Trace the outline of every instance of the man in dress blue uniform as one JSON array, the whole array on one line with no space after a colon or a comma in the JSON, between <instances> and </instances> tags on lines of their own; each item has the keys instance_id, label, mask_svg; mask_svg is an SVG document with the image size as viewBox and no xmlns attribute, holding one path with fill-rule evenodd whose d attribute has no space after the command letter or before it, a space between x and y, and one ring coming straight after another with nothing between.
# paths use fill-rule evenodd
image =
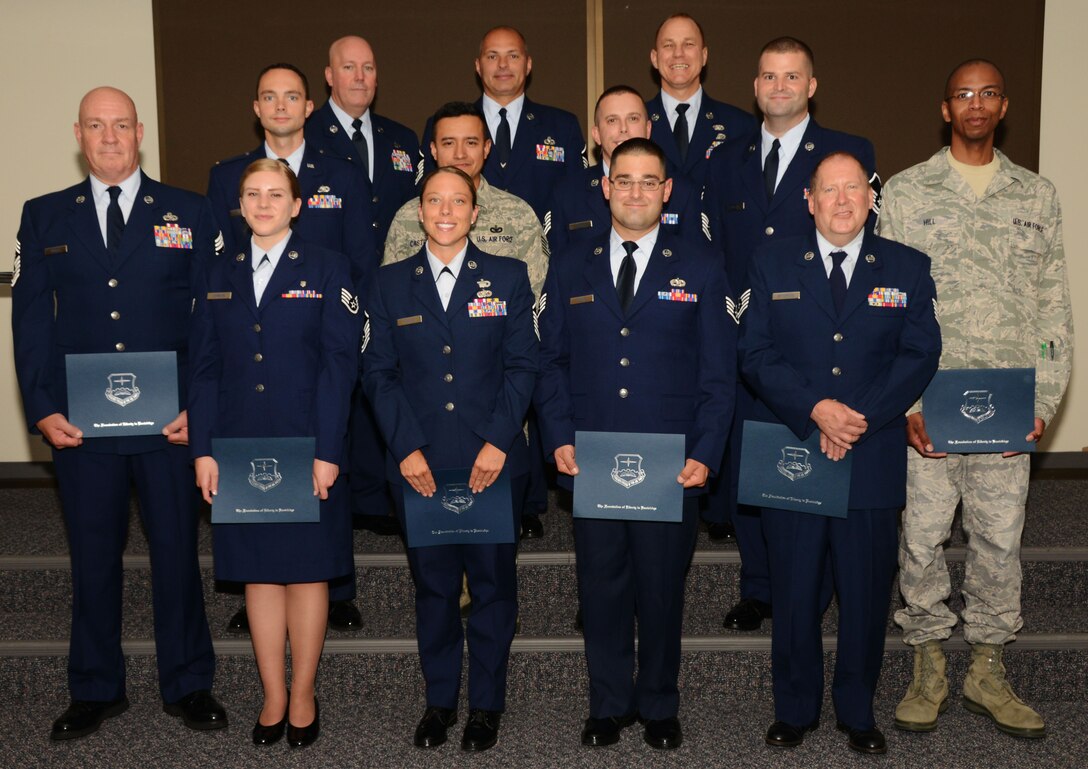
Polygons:
<instances>
[{"instance_id":1,"label":"man in dress blue uniform","mask_svg":"<svg viewBox=\"0 0 1088 769\"><path fill-rule=\"evenodd\" d=\"M489 184L513 194L528 202L542 222L548 209L553 189L564 179L580 179L586 164L584 135L576 117L568 111L530 101L525 92L532 61L524 36L513 27L499 26L488 31L481 42L475 68L482 85L483 95L475 104L484 114L492 146L483 173ZM423 147L429 147L433 138L432 127L429 120L424 130ZM421 156L421 162L432 163Z\"/></svg>"},{"instance_id":2,"label":"man in dress blue uniform","mask_svg":"<svg viewBox=\"0 0 1088 769\"><path fill-rule=\"evenodd\" d=\"M719 467L731 421L736 331L724 308L729 289L720 262L707 247L661 232L660 213L671 187L662 150L650 140L638 138L626 141L612 152L610 175L602 182L612 215L611 231L593 240L576 243L553 261L538 308L542 371L535 396L546 448L555 459L561 485L570 488L577 472L575 430L686 434L685 462L676 479L685 488L681 523L575 518L574 526L577 567L590 686L590 712L580 739L587 746L613 745L638 714L645 722L644 740L655 749L674 749L681 745L678 681L685 574L695 546L699 498L713 468ZM638 618L638 675L635 679L635 614Z\"/></svg>"},{"instance_id":3,"label":"man in dress blue uniform","mask_svg":"<svg viewBox=\"0 0 1088 769\"><path fill-rule=\"evenodd\" d=\"M763 125L715 154L711 160L704 200L712 242L724 255L727 274L735 293L730 306L733 317L739 325L748 303L748 266L753 252L763 243L809 233L812 223L804 192L814 168L821 158L834 151L848 151L862 161L874 190L878 188L873 147L867 139L822 128L809 116L809 102L816 89L812 52L803 41L784 36L771 41L762 48L754 84L755 97L764 116ZM748 631L757 629L772 612L766 550L757 509L736 503L738 474L743 420L748 417L754 397L742 382L738 382L735 417L726 466L709 493L706 517L711 523L711 534L732 525L741 557L740 600L726 615L724 626L730 630ZM875 215L869 215L870 226L875 222Z\"/></svg>"},{"instance_id":4,"label":"man in dress blue uniform","mask_svg":"<svg viewBox=\"0 0 1088 769\"><path fill-rule=\"evenodd\" d=\"M374 242L378 255L382 254L387 230L397 210L415 195L415 184L420 175L416 161L420 148L414 131L399 123L370 110L376 94L378 72L373 49L365 39L357 36L345 36L332 43L329 50L329 63L325 70L326 81L331 90L330 97L322 107L314 112L306 124L306 140L326 153L348 159L363 171L370 185Z\"/></svg>"},{"instance_id":5,"label":"man in dress blue uniform","mask_svg":"<svg viewBox=\"0 0 1088 769\"><path fill-rule=\"evenodd\" d=\"M686 13L677 13L665 19L658 28L654 47L650 52L650 62L660 76L661 92L646 104L652 123L652 139L664 150L669 163L692 181L700 190L705 182L708 161L718 147L730 140L750 133L756 127L756 119L749 113L737 107L710 98L702 88L701 75L709 56L702 29L696 20Z\"/></svg>"},{"instance_id":6,"label":"man in dress blue uniform","mask_svg":"<svg viewBox=\"0 0 1088 769\"><path fill-rule=\"evenodd\" d=\"M216 663L205 614L196 547L196 499L187 449L187 413L182 411L156 436L89 438L67 419L65 353L176 351L181 402L185 400L187 338L194 280L215 251L217 232L208 202L198 195L161 184L142 175L137 162L143 130L130 97L116 89L101 86L82 99L74 131L91 176L74 187L26 202L21 219L12 282L12 320L16 369L28 425L53 447L53 457L72 561L73 609L68 671L70 706L52 725L53 740L81 737L98 729L102 721L127 710L124 657L121 644L122 556L128 531L130 487L135 483L151 553L156 654L164 710L195 730L226 727L226 712L210 693Z\"/></svg>"},{"instance_id":7,"label":"man in dress blue uniform","mask_svg":"<svg viewBox=\"0 0 1088 769\"><path fill-rule=\"evenodd\" d=\"M873 699L882 663L891 587L896 567L898 513L906 498L905 414L935 373L942 346L928 257L914 249L873 236L866 226L872 199L868 170L851 154L837 151L819 162L810 181L809 207L816 224L806 235L767 243L754 255L750 271L751 301L739 344L741 372L757 397L750 416L753 420L783 424L802 440L819 430L821 451L836 462L850 452L852 462L847 516L843 518L761 507L762 523L768 546L773 604L772 666L775 718L764 739L771 747L795 747L819 723L823 694L824 659L821 632L824 580L832 577L839 604L838 644L832 694L838 728L849 733L849 747L864 753L885 753L886 743L873 718Z\"/></svg>"},{"instance_id":8,"label":"man in dress blue uniform","mask_svg":"<svg viewBox=\"0 0 1088 769\"><path fill-rule=\"evenodd\" d=\"M601 187L602 177L608 177L611 156L614 149L629 138L650 138L651 127L642 97L635 89L625 85L616 85L605 90L597 101L591 130L594 141L601 149L601 164L584 169L580 179L565 179L553 194L551 205L544 221L551 253L560 253L571 241L597 237L611 226L611 215ZM700 219L700 192L684 177L670 174L672 181L672 192L661 214L662 231L693 241L701 238Z\"/></svg>"},{"instance_id":9,"label":"man in dress blue uniform","mask_svg":"<svg viewBox=\"0 0 1088 769\"><path fill-rule=\"evenodd\" d=\"M358 296L373 279L381 257L375 250L372 230L362 225L372 217L368 183L361 171L345 159L326 155L304 140L304 124L314 107L308 93L308 80L299 68L287 63L276 63L266 67L259 73L253 109L263 128L265 140L261 146L249 152L218 163L210 170L208 196L226 241L227 253L233 256L248 249L250 236L239 207L239 184L244 170L255 159L264 157L281 160L296 174L302 194L303 205L292 229L303 241L346 255L349 259L354 291ZM342 579L331 581L329 625L341 631L357 631L362 627L361 615L352 602L355 596L354 573ZM230 620L228 628L243 632L248 629L248 620L243 607ZM380 443L373 451L380 457Z\"/></svg>"}]
</instances>

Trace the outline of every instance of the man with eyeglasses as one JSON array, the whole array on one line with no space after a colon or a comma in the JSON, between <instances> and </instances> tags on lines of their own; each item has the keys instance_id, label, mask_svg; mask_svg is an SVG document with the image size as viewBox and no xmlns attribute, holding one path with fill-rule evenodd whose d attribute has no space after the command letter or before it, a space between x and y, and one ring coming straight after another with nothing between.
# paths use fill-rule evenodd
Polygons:
<instances>
[{"instance_id":1,"label":"man with eyeglasses","mask_svg":"<svg viewBox=\"0 0 1088 769\"><path fill-rule=\"evenodd\" d=\"M575 437L576 430L685 434L685 464L676 469L676 482L685 488L680 523L575 518L574 525L576 560L590 688L589 716L581 735L582 744L592 748L617 743L623 729L639 718L645 723L643 741L657 749L675 749L682 743L678 685L685 576L695 547L699 498L713 469L719 467L731 420L736 331L724 308L729 289L719 259L703 244L687 242L663 231L659 217L672 188L661 148L646 138L631 138L612 151L609 174L601 183L611 211L611 228L592 240L578 242L552 260L538 308L542 369L534 398L546 450L556 463L559 485L571 490L577 472ZM637 616L638 649L636 678L635 629Z\"/></svg>"},{"instance_id":2,"label":"man with eyeglasses","mask_svg":"<svg viewBox=\"0 0 1088 769\"><path fill-rule=\"evenodd\" d=\"M1035 419L1028 441L1040 440L1059 407L1071 371L1073 332L1059 202L1051 182L1013 163L994 146L994 134L1008 107L1004 76L993 62L975 58L955 67L947 81L940 113L951 126L951 146L889 180L878 225L882 235L922 249L932 257L944 343L940 368L1036 368ZM900 586L906 606L894 615L914 653L914 677L895 714L895 726L910 731L932 731L946 706L949 692L941 643L950 636L958 618L946 604L951 588L943 547L950 534L955 508L962 501L963 527L968 532L963 619L965 640L971 645L971 663L963 686L964 704L970 711L989 717L1000 730L1018 737L1038 738L1046 735L1043 718L1016 696L1005 676L1003 649L1022 627L1020 547L1030 470L1028 454L935 454L926 430L924 400L908 411L907 440L914 451L908 451L907 498L899 544Z\"/></svg>"}]
</instances>

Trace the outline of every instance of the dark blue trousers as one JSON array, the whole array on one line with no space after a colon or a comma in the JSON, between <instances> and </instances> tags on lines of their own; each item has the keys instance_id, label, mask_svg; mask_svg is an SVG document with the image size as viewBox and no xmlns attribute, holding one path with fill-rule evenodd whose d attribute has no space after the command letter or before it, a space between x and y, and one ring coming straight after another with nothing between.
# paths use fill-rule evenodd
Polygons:
<instances>
[{"instance_id":1,"label":"dark blue trousers","mask_svg":"<svg viewBox=\"0 0 1088 769\"><path fill-rule=\"evenodd\" d=\"M122 613L122 557L128 533L130 489L135 483L141 516L149 542L152 573L152 602L160 694L165 702L173 703L192 691L211 688L216 663L205 613L196 544L197 523L196 488L186 446L166 446L160 450L128 455L87 452L84 447L52 451L71 553L73 602L68 674L72 699L107 701L125 696L125 666L121 643Z\"/></svg>"},{"instance_id":2,"label":"dark blue trousers","mask_svg":"<svg viewBox=\"0 0 1088 769\"><path fill-rule=\"evenodd\" d=\"M829 568L839 603L838 644L832 694L837 720L854 729L874 728L873 700L882 664L892 582L897 564L898 509L851 509L846 519L768 508L762 508L762 520L769 551L774 615L772 633L772 664L775 718L798 727L818 722L823 698L824 670L821 622L825 602L821 594Z\"/></svg>"},{"instance_id":3,"label":"dark blue trousers","mask_svg":"<svg viewBox=\"0 0 1088 769\"><path fill-rule=\"evenodd\" d=\"M679 705L678 679L685 579L695 546L698 522L698 497L685 497L682 523L665 523L574 518L574 530L580 600L583 614L585 650L590 680L590 716L595 718L614 717L637 712L644 718L657 720L677 716ZM635 632L636 616L638 628L638 674L635 678Z\"/></svg>"}]
</instances>

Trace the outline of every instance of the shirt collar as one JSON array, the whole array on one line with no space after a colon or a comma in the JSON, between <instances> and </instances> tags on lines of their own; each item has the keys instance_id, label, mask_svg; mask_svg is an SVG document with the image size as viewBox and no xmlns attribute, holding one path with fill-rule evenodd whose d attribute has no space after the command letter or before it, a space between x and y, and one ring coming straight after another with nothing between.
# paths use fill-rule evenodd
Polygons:
<instances>
[{"instance_id":1,"label":"shirt collar","mask_svg":"<svg viewBox=\"0 0 1088 769\"><path fill-rule=\"evenodd\" d=\"M251 266L255 272L258 265L258 255L267 255L271 266L274 271L291 237L292 231L289 229L285 236L278 242L269 249L265 250L257 246L251 235Z\"/></svg>"},{"instance_id":2,"label":"shirt collar","mask_svg":"<svg viewBox=\"0 0 1088 769\"><path fill-rule=\"evenodd\" d=\"M761 126L762 150L764 159L769 152L774 140L778 140L780 144L780 159L791 159L799 146L812 116L806 114L802 121L785 132L782 136L777 137L768 132L765 121Z\"/></svg>"},{"instance_id":3,"label":"shirt collar","mask_svg":"<svg viewBox=\"0 0 1088 769\"><path fill-rule=\"evenodd\" d=\"M642 252L648 258L652 253L657 241L660 229L660 224L635 242L638 246L638 250ZM610 253L614 253L618 252L625 254L622 244L624 240L613 227L610 233Z\"/></svg>"},{"instance_id":4,"label":"shirt collar","mask_svg":"<svg viewBox=\"0 0 1088 769\"><path fill-rule=\"evenodd\" d=\"M836 246L832 244L818 231L816 233L817 242L822 258L826 261L830 259L830 253L837 251L844 251L847 255L847 261L853 263L859 256L865 232L864 226L859 233L845 246Z\"/></svg>"},{"instance_id":5,"label":"shirt collar","mask_svg":"<svg viewBox=\"0 0 1088 769\"><path fill-rule=\"evenodd\" d=\"M284 159L297 177L300 173L302 161L305 149L305 140L297 149ZM280 156L275 153L269 145L267 141L264 141L264 151L267 158L275 160L281 160Z\"/></svg>"},{"instance_id":6,"label":"shirt collar","mask_svg":"<svg viewBox=\"0 0 1088 769\"><path fill-rule=\"evenodd\" d=\"M499 120L499 109L505 106L507 113L507 120L510 124L512 129L518 124L525 100L525 94L524 92L506 105L501 105L493 99L485 94L482 97L482 106L485 117L489 126L493 123L497 124Z\"/></svg>"},{"instance_id":7,"label":"shirt collar","mask_svg":"<svg viewBox=\"0 0 1088 769\"><path fill-rule=\"evenodd\" d=\"M685 116L689 124L693 123L700 111L703 92L701 85L696 92L688 99L683 102L691 105ZM663 108L670 122L670 124L675 116L675 110L680 101L663 90L662 89L661 96Z\"/></svg>"},{"instance_id":8,"label":"shirt collar","mask_svg":"<svg viewBox=\"0 0 1088 769\"><path fill-rule=\"evenodd\" d=\"M347 133L349 140L354 130L352 124L355 118L350 115L339 106L334 99L330 95L329 102L330 106L333 112L341 126ZM370 124L370 112L369 108L360 116L364 130L368 128Z\"/></svg>"},{"instance_id":9,"label":"shirt collar","mask_svg":"<svg viewBox=\"0 0 1088 769\"><path fill-rule=\"evenodd\" d=\"M102 204L108 205L109 199L108 186L117 186L121 187L121 197L131 204L135 199L142 180L141 172L138 167L131 175L116 185L107 185L92 174L89 176L93 196L97 205Z\"/></svg>"},{"instance_id":10,"label":"shirt collar","mask_svg":"<svg viewBox=\"0 0 1088 769\"><path fill-rule=\"evenodd\" d=\"M456 282L467 252L468 240L459 252L448 264L443 264L431 251L428 243L425 247L427 261L433 278L436 283L443 269L448 267Z\"/></svg>"}]
</instances>

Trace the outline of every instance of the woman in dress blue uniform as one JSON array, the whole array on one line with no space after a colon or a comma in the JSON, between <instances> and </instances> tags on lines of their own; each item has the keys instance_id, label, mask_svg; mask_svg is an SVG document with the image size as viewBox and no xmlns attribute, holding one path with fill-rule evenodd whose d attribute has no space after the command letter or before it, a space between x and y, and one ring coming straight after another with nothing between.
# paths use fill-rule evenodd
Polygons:
<instances>
[{"instance_id":1,"label":"woman in dress blue uniform","mask_svg":"<svg viewBox=\"0 0 1088 769\"><path fill-rule=\"evenodd\" d=\"M329 579L351 572L352 544L346 478L337 476L344 459L350 393L358 371L359 305L352 291L347 257L301 242L289 227L302 206L297 179L285 164L262 158L247 167L240 182L241 210L252 233L250 250L211 264L196 295L190 344L193 360L189 405L191 453L195 460L197 483L209 504L218 489L218 466L210 451L212 437L314 436L316 448L313 464L313 493L321 498L319 523L218 524L213 527L216 579L244 582L253 646L264 691L264 705L252 733L255 745L275 743L286 732L291 746L303 747L316 739L320 725L314 683L326 629ZM285 669L285 637L290 639L292 658L292 696L288 696Z\"/></svg>"},{"instance_id":2,"label":"woman in dress blue uniform","mask_svg":"<svg viewBox=\"0 0 1088 769\"><path fill-rule=\"evenodd\" d=\"M414 257L382 267L370 298L368 328L364 333L364 387L388 446L387 475L399 493L393 494L403 526L405 494L433 495L437 488L430 469L471 468L469 484L475 494L490 486L504 469L511 479L512 500L523 500L528 468L528 450L522 427L537 373L538 342L532 322L533 296L524 262L486 254L469 242L468 233L477 216L476 191L471 179L457 168L441 167L428 174L421 186L419 214L428 241ZM445 742L447 728L455 723L465 637L458 608L463 574L467 574L473 608L466 627L469 646L469 716L462 741L464 750L485 750L495 744L505 700L506 669L517 616L515 542L500 544L442 545L407 548L416 588L417 639L426 687L426 711L414 734L417 747L434 747ZM520 504L513 504L514 531L520 518Z\"/></svg>"}]
</instances>

